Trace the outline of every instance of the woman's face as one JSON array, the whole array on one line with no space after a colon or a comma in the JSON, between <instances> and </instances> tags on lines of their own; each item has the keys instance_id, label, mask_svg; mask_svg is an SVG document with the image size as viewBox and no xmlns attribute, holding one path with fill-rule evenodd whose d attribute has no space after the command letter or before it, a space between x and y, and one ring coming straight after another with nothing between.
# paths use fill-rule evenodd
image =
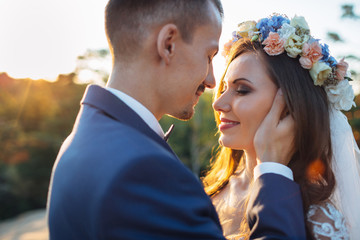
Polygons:
<instances>
[{"instance_id":1,"label":"woman's face","mask_svg":"<svg viewBox=\"0 0 360 240\"><path fill-rule=\"evenodd\" d=\"M221 135L219 141L223 146L238 150L254 151L253 142L255 134L259 126L271 108L273 101L277 91L277 87L270 78L267 73L264 65L259 56L252 53L245 53L234 59L230 64L224 79L224 87L221 95L213 104L213 108L219 113L221 122L219 128Z\"/></svg>"}]
</instances>

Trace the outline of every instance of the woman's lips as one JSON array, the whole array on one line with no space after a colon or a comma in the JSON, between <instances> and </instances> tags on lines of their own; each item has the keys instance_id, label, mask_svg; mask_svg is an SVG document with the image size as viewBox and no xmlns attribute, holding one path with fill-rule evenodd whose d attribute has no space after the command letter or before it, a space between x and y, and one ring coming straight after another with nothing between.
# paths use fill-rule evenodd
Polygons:
<instances>
[{"instance_id":1,"label":"woman's lips","mask_svg":"<svg viewBox=\"0 0 360 240\"><path fill-rule=\"evenodd\" d=\"M220 118L221 122L219 126L219 130L222 131L226 129L228 129L236 126L240 124L240 122L229 120L230 119L221 118L221 120Z\"/></svg>"}]
</instances>

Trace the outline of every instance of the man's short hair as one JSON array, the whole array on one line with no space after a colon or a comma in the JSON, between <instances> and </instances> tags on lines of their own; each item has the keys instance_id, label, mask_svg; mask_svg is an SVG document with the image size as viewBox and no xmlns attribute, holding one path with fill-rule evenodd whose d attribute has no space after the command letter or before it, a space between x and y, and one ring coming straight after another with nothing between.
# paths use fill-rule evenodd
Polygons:
<instances>
[{"instance_id":1,"label":"man's short hair","mask_svg":"<svg viewBox=\"0 0 360 240\"><path fill-rule=\"evenodd\" d=\"M111 50L115 56L130 57L142 48L141 42L146 37L148 28L157 26L162 24L171 23L175 24L179 29L182 38L185 42L190 43L192 39L194 30L197 26L207 23L209 18L208 7L208 3L213 3L217 9L221 17L223 16L223 10L220 0L109 0L105 12L105 29Z\"/></svg>"}]
</instances>

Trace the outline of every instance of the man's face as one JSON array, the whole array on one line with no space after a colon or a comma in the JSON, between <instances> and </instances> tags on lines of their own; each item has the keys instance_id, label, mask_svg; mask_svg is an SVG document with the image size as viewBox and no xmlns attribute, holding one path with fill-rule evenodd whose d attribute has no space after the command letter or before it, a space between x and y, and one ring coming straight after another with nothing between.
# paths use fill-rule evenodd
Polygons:
<instances>
[{"instance_id":1,"label":"man's face","mask_svg":"<svg viewBox=\"0 0 360 240\"><path fill-rule=\"evenodd\" d=\"M166 91L167 107L166 113L177 118L185 120L190 119L194 113L194 108L198 101L200 96L206 88L215 88L215 81L213 73L212 59L216 54L218 50L218 43L221 32L221 18L218 12L212 4L209 4L209 16L210 14L209 21L207 24L199 26L194 29L193 38L191 43L181 42L175 46L176 50L176 55L174 61L175 70L172 79L168 79L167 88L163 91Z\"/></svg>"}]
</instances>

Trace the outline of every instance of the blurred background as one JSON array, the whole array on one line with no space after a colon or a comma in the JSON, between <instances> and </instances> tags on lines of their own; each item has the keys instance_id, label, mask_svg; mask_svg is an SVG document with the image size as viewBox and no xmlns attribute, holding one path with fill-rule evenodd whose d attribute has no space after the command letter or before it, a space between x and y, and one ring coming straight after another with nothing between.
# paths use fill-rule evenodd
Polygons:
<instances>
[{"instance_id":1,"label":"blurred background","mask_svg":"<svg viewBox=\"0 0 360 240\"><path fill-rule=\"evenodd\" d=\"M51 170L60 146L71 130L80 106L79 102L87 85L91 83L105 85L111 66L111 61L104 32L103 13L107 0L0 0L0 193L0 239L9 240L47 240L45 213L46 200ZM288 0L266 1L223 0L225 15L222 35L220 41L220 48L229 40L238 23L248 20L257 20L270 15L274 12L284 14L291 18L296 14L304 16L310 27L312 35L328 44L332 55L336 58L346 57L350 65L356 95L360 94L360 0L321 0L317 1L305 0L300 1ZM196 175L200 176L207 168L212 155L216 153L217 145L216 127L211 106L212 92L208 90L202 97L197 107L195 116L188 123L165 117L160 122L165 131L173 122L176 126L169 142L180 158ZM353 128L356 140L360 144L360 112L357 106L346 113ZM224 70L224 60L219 53L214 60L215 75L219 80ZM360 106L360 100L357 96L356 101Z\"/></svg>"}]
</instances>

